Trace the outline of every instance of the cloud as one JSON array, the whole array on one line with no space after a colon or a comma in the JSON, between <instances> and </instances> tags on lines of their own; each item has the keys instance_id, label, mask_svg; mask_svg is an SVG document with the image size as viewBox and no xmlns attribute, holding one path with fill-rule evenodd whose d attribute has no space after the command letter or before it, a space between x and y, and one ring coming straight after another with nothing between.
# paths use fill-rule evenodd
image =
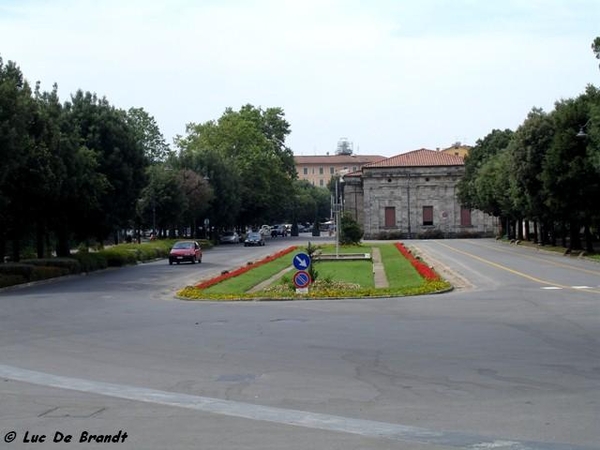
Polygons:
<instances>
[{"instance_id":1,"label":"cloud","mask_svg":"<svg viewBox=\"0 0 600 450\"><path fill-rule=\"evenodd\" d=\"M357 0L255 1L151 1L27 0L3 3L0 7L0 39L3 43L2 58L16 61L30 81L41 80L45 87L57 81L62 99L79 89L95 92L120 108L142 107L155 117L167 139L184 132L186 123L217 119L227 107L238 108L247 102L261 107L282 106L293 131L288 142L297 154L333 151L340 136L347 136L363 153L391 155L422 147L444 147L459 139L473 143L495 128L518 127L533 106L551 108L556 99L577 95L599 75L589 44L598 33L594 17L600 16L600 7L594 1L512 1L498 2L425 0L418 2L384 0L367 2Z\"/></svg>"}]
</instances>

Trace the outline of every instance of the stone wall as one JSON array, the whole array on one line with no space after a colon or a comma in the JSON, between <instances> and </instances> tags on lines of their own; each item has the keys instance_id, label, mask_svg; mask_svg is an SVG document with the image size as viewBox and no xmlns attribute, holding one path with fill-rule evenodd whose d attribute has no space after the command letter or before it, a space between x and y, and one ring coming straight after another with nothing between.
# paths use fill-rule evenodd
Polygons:
<instances>
[{"instance_id":1,"label":"stone wall","mask_svg":"<svg viewBox=\"0 0 600 450\"><path fill-rule=\"evenodd\" d=\"M361 177L347 177L344 181L344 210L355 218L365 230L365 239L373 239L385 236L397 238L450 237L481 236L495 236L498 226L496 219L480 211L475 210L471 211L471 226L461 225L461 206L456 196L456 186L464 173L464 166L440 166L435 167L383 168L365 168ZM432 212L432 224L424 224L424 206ZM388 216L388 223L386 223L386 207Z\"/></svg>"}]
</instances>

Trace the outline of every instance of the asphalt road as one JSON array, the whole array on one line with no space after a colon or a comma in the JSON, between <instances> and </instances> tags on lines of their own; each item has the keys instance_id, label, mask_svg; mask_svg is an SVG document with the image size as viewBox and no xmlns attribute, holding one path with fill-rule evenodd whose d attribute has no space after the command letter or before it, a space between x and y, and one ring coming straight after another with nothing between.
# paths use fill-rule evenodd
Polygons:
<instances>
[{"instance_id":1,"label":"asphalt road","mask_svg":"<svg viewBox=\"0 0 600 450\"><path fill-rule=\"evenodd\" d=\"M174 290L286 247L318 238L302 237L269 240L267 247L221 246L205 253L202 265L167 265L166 260L0 292L0 448L106 448L107 443L89 443L91 434L116 441L111 448L128 449L456 449L567 450L600 449L600 264L487 240L407 241L459 287L451 293L407 298L278 302L194 302L175 300Z\"/></svg>"}]
</instances>

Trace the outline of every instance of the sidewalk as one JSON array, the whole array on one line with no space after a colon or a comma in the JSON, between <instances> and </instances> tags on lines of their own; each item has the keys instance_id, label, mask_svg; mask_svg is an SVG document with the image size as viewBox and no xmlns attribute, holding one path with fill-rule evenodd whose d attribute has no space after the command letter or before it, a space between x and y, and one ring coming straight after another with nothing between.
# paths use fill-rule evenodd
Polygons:
<instances>
[{"instance_id":1,"label":"sidewalk","mask_svg":"<svg viewBox=\"0 0 600 450\"><path fill-rule=\"evenodd\" d=\"M385 273L384 266L381 259L380 249L376 247L372 247L371 251L373 266L373 274L374 278L375 288L385 288L389 287L389 283L387 277Z\"/></svg>"}]
</instances>

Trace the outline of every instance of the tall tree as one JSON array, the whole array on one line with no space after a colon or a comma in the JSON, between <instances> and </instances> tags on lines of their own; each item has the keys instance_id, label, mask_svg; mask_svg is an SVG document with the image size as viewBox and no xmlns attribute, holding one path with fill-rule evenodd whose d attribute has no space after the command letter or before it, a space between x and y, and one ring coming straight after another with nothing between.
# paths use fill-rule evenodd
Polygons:
<instances>
[{"instance_id":1,"label":"tall tree","mask_svg":"<svg viewBox=\"0 0 600 450\"><path fill-rule=\"evenodd\" d=\"M188 136L178 139L181 161L196 171L207 171L215 191L215 200L211 213L217 220L218 226L247 225L256 224L270 218L278 217L283 218L293 201L292 181L295 177L294 154L285 145L285 139L289 131L289 125L284 118L281 108L270 108L265 111L246 104L238 112L228 108L218 120L198 125L190 124L187 130ZM226 167L229 187L233 183L234 191L227 191L225 185L218 179L224 176L223 172L215 170L217 163Z\"/></svg>"},{"instance_id":2,"label":"tall tree","mask_svg":"<svg viewBox=\"0 0 600 450\"><path fill-rule=\"evenodd\" d=\"M592 43L591 46L592 50L595 55L596 59L600 59L600 37L596 37Z\"/></svg>"},{"instance_id":3,"label":"tall tree","mask_svg":"<svg viewBox=\"0 0 600 450\"><path fill-rule=\"evenodd\" d=\"M589 227L593 219L598 214L598 207L589 199L596 198L600 195L599 183L600 175L594 163L595 153L589 149L589 142L585 139L578 138L577 134L583 124L589 120L590 108L590 103L598 104L600 97L598 90L590 85L584 94L575 99L562 100L556 103L553 115L555 134L545 160L542 174L543 186L547 193L546 204L556 214L556 219L563 223L570 236L569 246L575 249L581 248L580 233L581 227Z\"/></svg>"},{"instance_id":4,"label":"tall tree","mask_svg":"<svg viewBox=\"0 0 600 450\"><path fill-rule=\"evenodd\" d=\"M154 118L147 113L143 108L130 108L127 112L127 122L130 126L134 134L136 142L142 148L147 159L152 165L160 162L165 162L172 152L169 146L166 142Z\"/></svg>"},{"instance_id":5,"label":"tall tree","mask_svg":"<svg viewBox=\"0 0 600 450\"><path fill-rule=\"evenodd\" d=\"M546 243L545 234L548 229L551 218L551 214L545 203L545 193L541 176L543 164L547 151L551 144L554 133L553 123L549 115L540 109L533 108L523 123L516 131L509 144L508 150L510 157L509 168L511 191L514 207L521 219L533 220L542 225L542 230L538 233L542 239L541 243Z\"/></svg>"},{"instance_id":6,"label":"tall tree","mask_svg":"<svg viewBox=\"0 0 600 450\"><path fill-rule=\"evenodd\" d=\"M476 145L470 150L469 154L465 159L465 174L458 184L458 196L463 205L475 208L483 209L477 203L477 189L475 185L480 170L487 160L499 153L506 150L513 135L513 131L508 129L502 130L494 129L488 135L481 139L477 140Z\"/></svg>"},{"instance_id":7,"label":"tall tree","mask_svg":"<svg viewBox=\"0 0 600 450\"><path fill-rule=\"evenodd\" d=\"M98 170L105 178L108 184L106 194L101 197L99 208L90 215L90 229L100 242L112 232L117 242L117 230L131 227L135 218L136 204L142 189L146 185L145 170L147 163L143 149L135 133L127 121L126 113L111 106L106 99L98 99L95 94L78 91L65 106L69 120L73 124L74 130L86 147L97 154Z\"/></svg>"},{"instance_id":8,"label":"tall tree","mask_svg":"<svg viewBox=\"0 0 600 450\"><path fill-rule=\"evenodd\" d=\"M30 132L30 128L34 117L34 107L31 90L20 69L14 62L9 61L5 64L0 57L0 159L2 163L0 167L0 256L5 256L7 247L7 240L11 238L13 258L18 260L20 256L20 242L25 231L22 223L24 219L19 216L24 207L20 189L25 181L22 177L27 176L26 166L34 147Z\"/></svg>"}]
</instances>

